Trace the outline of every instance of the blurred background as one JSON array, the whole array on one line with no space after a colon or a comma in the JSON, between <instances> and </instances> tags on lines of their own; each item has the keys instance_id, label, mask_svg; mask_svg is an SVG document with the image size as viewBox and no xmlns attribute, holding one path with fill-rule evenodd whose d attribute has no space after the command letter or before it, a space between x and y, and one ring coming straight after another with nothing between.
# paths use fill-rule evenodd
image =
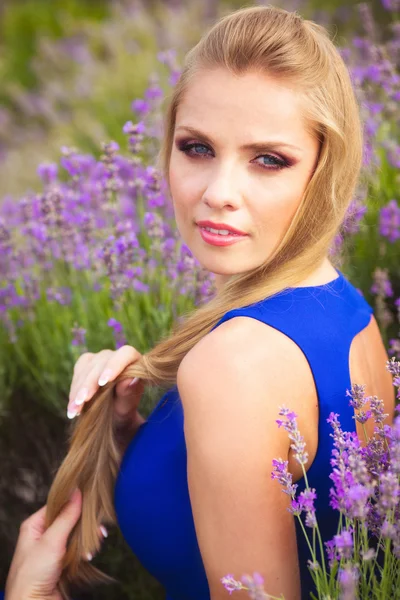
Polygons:
<instances>
[{"instance_id":1,"label":"blurred background","mask_svg":"<svg viewBox=\"0 0 400 600\"><path fill-rule=\"evenodd\" d=\"M175 232L172 209L155 162L162 131L162 111L179 73L184 55L216 19L237 8L268 3L225 0L0 0L0 573L0 590L4 586L21 521L45 503L49 486L66 451L71 424L65 415L74 362L82 352L117 348L126 342L145 353L170 329L174 320L215 294L213 277L205 273ZM360 3L337 0L290 0L273 3L329 27L350 70L364 122L365 152L361 182L332 250L346 275L373 306L389 355L399 357L400 281L400 209L399 205L400 127L400 0L378 0ZM76 600L163 599L165 594L156 581L142 568L117 530L111 532L94 564L117 579L119 583L76 596ZM146 389L143 414L148 414L165 389Z\"/></svg>"}]
</instances>

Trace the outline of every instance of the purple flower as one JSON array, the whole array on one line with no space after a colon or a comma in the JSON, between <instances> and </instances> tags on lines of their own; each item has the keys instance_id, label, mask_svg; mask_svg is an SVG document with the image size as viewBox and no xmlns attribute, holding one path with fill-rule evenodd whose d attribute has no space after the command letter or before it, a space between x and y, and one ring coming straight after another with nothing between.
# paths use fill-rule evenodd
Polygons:
<instances>
[{"instance_id":1,"label":"purple flower","mask_svg":"<svg viewBox=\"0 0 400 600\"><path fill-rule=\"evenodd\" d=\"M350 396L352 399L348 404L357 410L359 410L364 407L366 402L365 393L365 385L353 384L351 391L346 390L346 396Z\"/></svg>"},{"instance_id":2,"label":"purple flower","mask_svg":"<svg viewBox=\"0 0 400 600\"><path fill-rule=\"evenodd\" d=\"M111 318L107 323L109 327L113 328L114 332L114 335L116 343L116 350L127 343L127 341L123 331L123 328L120 322L118 322L115 318Z\"/></svg>"},{"instance_id":3,"label":"purple flower","mask_svg":"<svg viewBox=\"0 0 400 600\"><path fill-rule=\"evenodd\" d=\"M374 495L374 487L371 485L356 484L349 487L346 491L347 502L346 505L347 512L351 517L363 520L367 519L368 515L369 505L368 501Z\"/></svg>"},{"instance_id":4,"label":"purple flower","mask_svg":"<svg viewBox=\"0 0 400 600\"><path fill-rule=\"evenodd\" d=\"M373 271L373 277L374 283L370 288L371 293L376 294L384 298L393 296L393 291L391 283L389 277L388 273L388 269L382 269L378 267Z\"/></svg>"},{"instance_id":5,"label":"purple flower","mask_svg":"<svg viewBox=\"0 0 400 600\"><path fill-rule=\"evenodd\" d=\"M393 243L400 238L400 208L397 203L393 198L388 204L381 209L380 213L379 230L381 235L386 238L392 243Z\"/></svg>"},{"instance_id":6,"label":"purple flower","mask_svg":"<svg viewBox=\"0 0 400 600\"><path fill-rule=\"evenodd\" d=\"M389 416L388 413L384 413L384 404L382 399L378 399L377 395L370 398L370 407L375 423L379 425L382 424L385 419Z\"/></svg>"},{"instance_id":7,"label":"purple flower","mask_svg":"<svg viewBox=\"0 0 400 600\"><path fill-rule=\"evenodd\" d=\"M62 305L70 305L72 297L72 292L70 288L64 287L60 288L48 288L46 291L46 297L48 302L56 302Z\"/></svg>"},{"instance_id":8,"label":"purple flower","mask_svg":"<svg viewBox=\"0 0 400 600\"><path fill-rule=\"evenodd\" d=\"M376 550L373 548L369 548L368 550L364 551L361 552L362 557L365 562L372 560L376 557Z\"/></svg>"},{"instance_id":9,"label":"purple flower","mask_svg":"<svg viewBox=\"0 0 400 600\"><path fill-rule=\"evenodd\" d=\"M337 414L331 413L327 420L335 430L332 436L334 440L331 463L333 468L329 477L334 482L334 487L330 489L330 505L335 509L343 513L349 518L367 519L370 498L374 492L374 487L370 482L366 461L356 432L342 432Z\"/></svg>"},{"instance_id":10,"label":"purple flower","mask_svg":"<svg viewBox=\"0 0 400 600\"><path fill-rule=\"evenodd\" d=\"M381 527L381 533L382 537L390 539L394 539L396 535L396 529L394 524L389 521L389 520L385 519Z\"/></svg>"},{"instance_id":11,"label":"purple flower","mask_svg":"<svg viewBox=\"0 0 400 600\"><path fill-rule=\"evenodd\" d=\"M241 577L241 580L247 588L249 597L253 600L269 600L269 595L265 591L263 586L264 582L263 578L260 574L255 572L252 576L246 574Z\"/></svg>"},{"instance_id":12,"label":"purple flower","mask_svg":"<svg viewBox=\"0 0 400 600\"><path fill-rule=\"evenodd\" d=\"M358 422L362 424L364 424L370 419L372 415L372 411L370 410L365 411L361 410L360 410L358 414L354 415L353 418Z\"/></svg>"},{"instance_id":13,"label":"purple flower","mask_svg":"<svg viewBox=\"0 0 400 600\"><path fill-rule=\"evenodd\" d=\"M382 0L382 6L388 11L399 11L400 9L400 0Z\"/></svg>"},{"instance_id":14,"label":"purple flower","mask_svg":"<svg viewBox=\"0 0 400 600\"><path fill-rule=\"evenodd\" d=\"M340 587L340 600L356 600L357 596L357 591L359 575L359 572L356 566L348 565L347 564L344 568L340 568L338 574L338 579Z\"/></svg>"},{"instance_id":15,"label":"purple flower","mask_svg":"<svg viewBox=\"0 0 400 600\"><path fill-rule=\"evenodd\" d=\"M73 336L72 342L71 342L73 346L80 346L84 347L85 345L85 338L86 330L83 328L79 328L76 323L75 324L71 331Z\"/></svg>"},{"instance_id":16,"label":"purple flower","mask_svg":"<svg viewBox=\"0 0 400 600\"><path fill-rule=\"evenodd\" d=\"M382 515L386 515L389 509L393 509L397 506L400 493L400 487L398 479L398 475L388 470L387 472L381 474L379 486L379 500L378 504Z\"/></svg>"},{"instance_id":17,"label":"purple flower","mask_svg":"<svg viewBox=\"0 0 400 600\"><path fill-rule=\"evenodd\" d=\"M291 504L290 512L296 516L300 516L302 512L306 512L305 522L307 526L314 529L317 525L314 502L317 497L316 490L313 488L307 488L299 494L295 500L293 497Z\"/></svg>"},{"instance_id":18,"label":"purple flower","mask_svg":"<svg viewBox=\"0 0 400 600\"><path fill-rule=\"evenodd\" d=\"M279 411L280 416L286 417L286 420L276 420L278 427L282 426L289 434L289 439L293 442L290 447L294 450L294 454L295 458L299 464L304 465L308 462L308 453L305 449L306 444L305 444L304 439L300 434L297 424L297 415L286 407L282 406Z\"/></svg>"},{"instance_id":19,"label":"purple flower","mask_svg":"<svg viewBox=\"0 0 400 600\"><path fill-rule=\"evenodd\" d=\"M340 534L334 536L334 540L336 549L338 554L340 558L351 559L353 552L353 539L352 532L347 530L343 530Z\"/></svg>"},{"instance_id":20,"label":"purple flower","mask_svg":"<svg viewBox=\"0 0 400 600\"><path fill-rule=\"evenodd\" d=\"M132 102L131 107L132 111L134 112L143 113L147 113L150 109L150 104L146 101L142 99L137 99Z\"/></svg>"},{"instance_id":21,"label":"purple flower","mask_svg":"<svg viewBox=\"0 0 400 600\"><path fill-rule=\"evenodd\" d=\"M283 492L293 497L297 489L298 485L292 483L292 474L288 472L288 461L284 461L281 459L273 459L272 463L274 469L271 475L271 479L277 479L283 487Z\"/></svg>"},{"instance_id":22,"label":"purple flower","mask_svg":"<svg viewBox=\"0 0 400 600\"><path fill-rule=\"evenodd\" d=\"M43 163L38 166L37 172L39 176L45 184L53 183L57 178L58 168L57 164L53 163Z\"/></svg>"},{"instance_id":23,"label":"purple flower","mask_svg":"<svg viewBox=\"0 0 400 600\"><path fill-rule=\"evenodd\" d=\"M339 560L339 556L336 549L336 545L334 540L331 540L324 542L328 558L330 568L333 568L335 562Z\"/></svg>"},{"instance_id":24,"label":"purple flower","mask_svg":"<svg viewBox=\"0 0 400 600\"><path fill-rule=\"evenodd\" d=\"M222 578L221 581L223 584L225 588L231 595L232 591L240 590L244 589L244 588L241 582L234 579L234 577L232 574L228 574Z\"/></svg>"},{"instance_id":25,"label":"purple flower","mask_svg":"<svg viewBox=\"0 0 400 600\"><path fill-rule=\"evenodd\" d=\"M163 90L155 83L154 83L145 91L145 95L146 99L150 100L157 99L163 97Z\"/></svg>"}]
</instances>

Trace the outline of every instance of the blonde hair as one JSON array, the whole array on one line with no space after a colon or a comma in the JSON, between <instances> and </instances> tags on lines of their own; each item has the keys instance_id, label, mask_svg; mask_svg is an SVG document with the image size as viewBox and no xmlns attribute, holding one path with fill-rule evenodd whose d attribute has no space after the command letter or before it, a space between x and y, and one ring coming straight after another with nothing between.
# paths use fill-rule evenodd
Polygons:
<instances>
[{"instance_id":1,"label":"blonde hair","mask_svg":"<svg viewBox=\"0 0 400 600\"><path fill-rule=\"evenodd\" d=\"M56 476L50 491L47 504L47 526L52 523L75 487L79 487L83 494L82 517L71 534L63 567L60 589L65 598L69 598L68 591L70 584L86 585L114 581L85 560L86 553L96 554L100 545L98 530L100 523L113 524L116 520L113 502L114 487L122 456L118 447L113 419L113 389L117 383L127 378L138 377L150 385L175 385L178 367L189 350L203 338L227 311L258 302L300 282L312 273L327 255L353 197L362 166L363 139L358 105L347 68L325 28L292 12L268 5L239 9L218 20L186 56L180 78L173 91L165 117L164 136L159 156L159 165L169 184L169 166L177 109L191 81L201 69L225 68L237 76L251 69L283 80L292 85L303 101L306 127L320 142L318 161L293 219L276 248L263 264L250 272L234 275L207 304L197 308L174 326L172 333L120 374L116 380L98 391L92 400L84 406L71 437L69 451Z\"/></svg>"}]
</instances>

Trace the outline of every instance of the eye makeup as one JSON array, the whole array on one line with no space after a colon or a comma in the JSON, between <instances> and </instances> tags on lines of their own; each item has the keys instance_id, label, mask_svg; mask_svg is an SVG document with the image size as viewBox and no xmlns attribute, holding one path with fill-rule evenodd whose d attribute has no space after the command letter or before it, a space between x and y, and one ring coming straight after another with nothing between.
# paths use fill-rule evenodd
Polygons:
<instances>
[{"instance_id":1,"label":"eye makeup","mask_svg":"<svg viewBox=\"0 0 400 600\"><path fill-rule=\"evenodd\" d=\"M176 146L178 150L182 152L191 159L197 160L205 158L210 159L212 157L204 152L199 153L194 151L197 148L202 148L212 152L210 147L202 142L193 141L192 139L182 139L176 141ZM288 168L293 165L296 161L279 154L265 153L255 157L254 161L261 159L267 159L271 162L268 164L255 163L264 170L273 171L281 170L285 168Z\"/></svg>"}]
</instances>

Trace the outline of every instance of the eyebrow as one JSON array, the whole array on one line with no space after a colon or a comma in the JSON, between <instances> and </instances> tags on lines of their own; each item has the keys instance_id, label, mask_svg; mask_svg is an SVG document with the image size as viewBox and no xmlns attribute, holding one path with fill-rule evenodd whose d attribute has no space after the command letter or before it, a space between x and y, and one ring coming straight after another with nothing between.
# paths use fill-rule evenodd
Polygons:
<instances>
[{"instance_id":1,"label":"eyebrow","mask_svg":"<svg viewBox=\"0 0 400 600\"><path fill-rule=\"evenodd\" d=\"M303 153L302 149L298 147L279 140L270 140L266 142L257 142L245 144L240 147L240 150L251 150L256 152L261 151L275 147L286 147L291 149ZM181 130L185 130L197 137L201 138L205 141L212 145L215 145L211 137L197 129L189 126L180 126L176 128L176 131Z\"/></svg>"}]
</instances>

